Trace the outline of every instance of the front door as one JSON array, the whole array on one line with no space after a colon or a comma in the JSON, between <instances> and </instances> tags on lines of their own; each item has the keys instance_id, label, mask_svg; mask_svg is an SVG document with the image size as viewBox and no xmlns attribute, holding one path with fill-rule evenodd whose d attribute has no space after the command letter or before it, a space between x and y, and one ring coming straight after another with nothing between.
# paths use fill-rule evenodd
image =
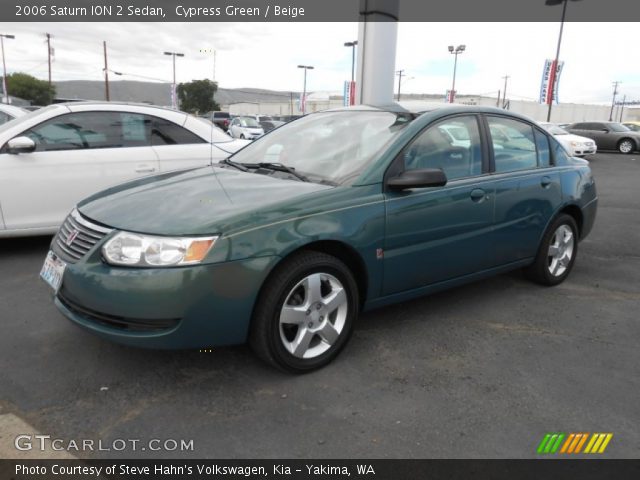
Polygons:
<instances>
[{"instance_id":1,"label":"front door","mask_svg":"<svg viewBox=\"0 0 640 480\"><path fill-rule=\"evenodd\" d=\"M126 113L97 111L65 114L46 121L20 134L31 137L36 144L36 150L31 153L16 154L0 153L0 200L6 230L57 227L77 202L94 193L127 180L157 172L159 167L157 156L147 141L143 125L132 125Z\"/></svg>"},{"instance_id":2,"label":"front door","mask_svg":"<svg viewBox=\"0 0 640 480\"><path fill-rule=\"evenodd\" d=\"M495 196L493 179L487 174L488 164L484 158L478 118L474 115L449 117L428 127L407 147L396 161L402 163L402 170L429 168L442 168L449 180L444 187L423 188L399 192L386 192L386 239L384 255L384 271L383 296L421 287L489 268L495 263L491 239Z\"/></svg>"}]
</instances>

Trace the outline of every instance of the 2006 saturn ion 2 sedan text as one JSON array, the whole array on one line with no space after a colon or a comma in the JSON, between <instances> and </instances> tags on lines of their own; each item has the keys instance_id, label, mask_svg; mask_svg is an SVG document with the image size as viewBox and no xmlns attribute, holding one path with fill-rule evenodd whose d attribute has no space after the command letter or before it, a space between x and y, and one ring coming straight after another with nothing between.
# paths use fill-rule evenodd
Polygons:
<instances>
[{"instance_id":1,"label":"2006 saturn ion 2 sedan text","mask_svg":"<svg viewBox=\"0 0 640 480\"><path fill-rule=\"evenodd\" d=\"M496 109L453 106L413 114L398 106L385 109L363 106L307 115L272 132L214 166L147 177L103 191L78 203L54 238L41 274L55 291L55 305L67 318L100 336L128 345L157 348L194 348L250 342L257 355L273 365L295 373L313 370L330 362L346 344L359 312L521 267L538 283L554 286L567 278L577 257L578 243L592 229L597 207L596 188L587 161L570 157L555 139L530 119ZM463 131L465 142L452 140L451 130ZM491 137L496 129L519 142Z\"/></svg>"}]
</instances>

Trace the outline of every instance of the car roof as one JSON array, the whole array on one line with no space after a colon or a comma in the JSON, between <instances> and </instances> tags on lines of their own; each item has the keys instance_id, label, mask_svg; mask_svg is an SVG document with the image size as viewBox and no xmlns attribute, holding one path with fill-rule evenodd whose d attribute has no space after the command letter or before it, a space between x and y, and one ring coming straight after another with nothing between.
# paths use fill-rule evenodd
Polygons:
<instances>
[{"instance_id":1,"label":"car roof","mask_svg":"<svg viewBox=\"0 0 640 480\"><path fill-rule=\"evenodd\" d=\"M404 113L413 114L417 116L428 113L435 112L442 115L462 113L482 113L506 115L528 121L533 122L531 118L511 111L489 106L451 104L445 103L423 102L412 102L407 104L394 102L393 104L374 106L375 105L360 105L348 107L342 107L326 110L323 112L352 111L376 111L396 113Z\"/></svg>"}]
</instances>

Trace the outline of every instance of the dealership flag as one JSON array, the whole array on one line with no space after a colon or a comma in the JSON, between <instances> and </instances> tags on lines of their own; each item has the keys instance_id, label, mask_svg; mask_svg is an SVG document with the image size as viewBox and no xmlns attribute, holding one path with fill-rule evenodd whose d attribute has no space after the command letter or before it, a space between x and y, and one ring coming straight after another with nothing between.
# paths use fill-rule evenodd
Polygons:
<instances>
[{"instance_id":1,"label":"dealership flag","mask_svg":"<svg viewBox=\"0 0 640 480\"><path fill-rule=\"evenodd\" d=\"M539 103L551 104L552 102L557 104L559 103L558 94L560 75L563 69L564 61L558 62L557 67L554 69L555 61L547 58L544 65L540 91ZM550 88L552 84L554 88Z\"/></svg>"},{"instance_id":2,"label":"dealership flag","mask_svg":"<svg viewBox=\"0 0 640 480\"><path fill-rule=\"evenodd\" d=\"M343 94L344 102L344 106L351 106L355 105L355 91L356 83L351 81L345 81L344 84Z\"/></svg>"}]
</instances>

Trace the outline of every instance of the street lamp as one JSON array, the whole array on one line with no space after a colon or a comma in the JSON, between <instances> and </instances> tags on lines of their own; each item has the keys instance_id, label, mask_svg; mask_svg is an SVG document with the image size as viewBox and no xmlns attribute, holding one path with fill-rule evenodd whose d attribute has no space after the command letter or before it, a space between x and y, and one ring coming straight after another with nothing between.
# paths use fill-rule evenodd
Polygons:
<instances>
[{"instance_id":1,"label":"street lamp","mask_svg":"<svg viewBox=\"0 0 640 480\"><path fill-rule=\"evenodd\" d=\"M303 91L303 95L301 100L302 114L305 115L306 111L306 92L307 74L307 70L311 70L315 68L312 66L302 65L298 65L298 68L304 69L304 78Z\"/></svg>"},{"instance_id":2,"label":"street lamp","mask_svg":"<svg viewBox=\"0 0 640 480\"><path fill-rule=\"evenodd\" d=\"M567 5L569 0L545 0L545 5L552 6L563 4L563 8L559 33L555 60L552 66L549 82L550 93L548 103L547 122L550 122L553 99L555 91L555 82L560 52L563 29L566 13ZM573 1L581 1L579 0L570 0Z\"/></svg>"},{"instance_id":3,"label":"street lamp","mask_svg":"<svg viewBox=\"0 0 640 480\"><path fill-rule=\"evenodd\" d=\"M457 65L457 56L465 51L466 47L465 45L459 45L455 48L451 44L448 48L449 53L454 55L455 57L454 63L453 80L452 88L450 94L450 103L454 103L455 95L455 85Z\"/></svg>"},{"instance_id":4,"label":"street lamp","mask_svg":"<svg viewBox=\"0 0 640 480\"><path fill-rule=\"evenodd\" d=\"M11 39L15 39L15 35L0 34L0 43L2 55L3 65L3 102L9 104L9 98L7 89L6 74L7 76L6 69L6 65L4 47L4 38Z\"/></svg>"},{"instance_id":5,"label":"street lamp","mask_svg":"<svg viewBox=\"0 0 640 480\"><path fill-rule=\"evenodd\" d=\"M351 81L354 82L355 80L355 54L356 48L355 48L358 44L358 40L351 42L345 42L344 45L346 47L351 47L352 49L352 60L351 77Z\"/></svg>"},{"instance_id":6,"label":"street lamp","mask_svg":"<svg viewBox=\"0 0 640 480\"><path fill-rule=\"evenodd\" d=\"M172 52L166 52L165 50L164 55L168 55L173 57L173 73L172 96L172 106L175 110L177 108L177 104L176 81L176 57L182 57L186 56L182 53Z\"/></svg>"}]
</instances>

